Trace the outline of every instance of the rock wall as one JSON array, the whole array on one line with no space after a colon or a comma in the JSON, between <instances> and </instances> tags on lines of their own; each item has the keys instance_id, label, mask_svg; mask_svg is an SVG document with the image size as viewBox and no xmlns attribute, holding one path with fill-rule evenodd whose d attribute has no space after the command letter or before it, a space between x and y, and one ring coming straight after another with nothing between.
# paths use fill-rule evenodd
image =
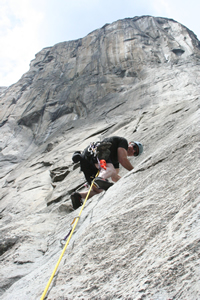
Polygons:
<instances>
[{"instance_id":1,"label":"rock wall","mask_svg":"<svg viewBox=\"0 0 200 300\"><path fill-rule=\"evenodd\" d=\"M146 16L121 20L107 25L89 34L83 39L61 43L40 51L30 65L30 70L14 85L2 91L0 101L0 120L1 148L0 157L1 175L0 217L1 227L0 254L1 261L0 282L2 299L39 299L62 251L61 241L69 231L71 223L80 210L73 211L70 201L70 194L85 183L77 165L72 164L71 157L74 150L82 150L91 142L113 135L123 136L130 140L140 140L144 146L143 156L130 159L135 168L130 172L120 168L121 179L106 192L89 199L47 295L47 299L189 299L199 299L199 256L200 236L199 199L199 144L200 44L193 32L173 20Z\"/></svg>"}]
</instances>

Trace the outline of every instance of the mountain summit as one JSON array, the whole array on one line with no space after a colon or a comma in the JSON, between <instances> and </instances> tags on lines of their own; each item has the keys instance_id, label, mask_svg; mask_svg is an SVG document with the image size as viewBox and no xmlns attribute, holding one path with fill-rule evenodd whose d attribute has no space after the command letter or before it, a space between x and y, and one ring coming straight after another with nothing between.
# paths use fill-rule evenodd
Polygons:
<instances>
[{"instance_id":1,"label":"mountain summit","mask_svg":"<svg viewBox=\"0 0 200 300\"><path fill-rule=\"evenodd\" d=\"M92 32L82 39L60 43L41 50L30 64L30 70L15 84L0 92L0 161L1 171L0 222L1 226L0 249L1 260L0 275L0 295L3 300L39 299L50 277L62 251L62 240L68 233L73 219L78 216L78 210L72 210L70 194L84 185L84 176L72 162L72 155L77 149L81 151L91 143L113 135L124 136L128 141L135 140L142 142L145 152L139 157L130 159L135 168L130 172L120 169L121 179L107 191L88 200L73 236L47 294L47 299L154 299L183 299L194 300L200 298L199 281L200 220L199 215L199 148L200 42L192 31L174 20L159 17L143 16L116 21Z\"/></svg>"}]
</instances>

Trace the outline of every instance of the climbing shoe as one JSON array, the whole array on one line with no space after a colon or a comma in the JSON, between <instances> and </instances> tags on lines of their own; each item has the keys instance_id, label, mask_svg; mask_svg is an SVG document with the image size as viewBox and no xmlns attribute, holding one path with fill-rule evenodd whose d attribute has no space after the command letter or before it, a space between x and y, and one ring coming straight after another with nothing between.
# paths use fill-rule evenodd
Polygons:
<instances>
[{"instance_id":1,"label":"climbing shoe","mask_svg":"<svg viewBox=\"0 0 200 300\"><path fill-rule=\"evenodd\" d=\"M96 177L94 180L94 182L95 186L101 189L105 190L105 191L113 185L114 184L110 182L106 179L104 179L100 177Z\"/></svg>"},{"instance_id":2,"label":"climbing shoe","mask_svg":"<svg viewBox=\"0 0 200 300\"><path fill-rule=\"evenodd\" d=\"M81 196L78 192L74 192L73 194L72 192L71 199L72 205L74 209L77 209L79 207L83 204Z\"/></svg>"}]
</instances>

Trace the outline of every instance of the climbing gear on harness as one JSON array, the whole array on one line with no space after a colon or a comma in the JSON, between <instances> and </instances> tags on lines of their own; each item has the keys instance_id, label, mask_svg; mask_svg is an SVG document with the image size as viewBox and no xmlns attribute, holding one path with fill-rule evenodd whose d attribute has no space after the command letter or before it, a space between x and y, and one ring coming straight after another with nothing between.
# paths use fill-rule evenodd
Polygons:
<instances>
[{"instance_id":1,"label":"climbing gear on harness","mask_svg":"<svg viewBox=\"0 0 200 300\"><path fill-rule=\"evenodd\" d=\"M95 142L91 143L87 150L88 150L89 153L95 157L96 157L100 160L102 159L107 160L110 154L110 152L109 148L110 148L112 144L109 142L98 142L94 143Z\"/></svg>"},{"instance_id":2,"label":"climbing gear on harness","mask_svg":"<svg viewBox=\"0 0 200 300\"><path fill-rule=\"evenodd\" d=\"M71 200L73 208L76 209L82 205L83 203L81 195L77 192L75 192L71 194Z\"/></svg>"},{"instance_id":3,"label":"climbing gear on harness","mask_svg":"<svg viewBox=\"0 0 200 300\"><path fill-rule=\"evenodd\" d=\"M100 168L102 168L106 170L106 161L102 159L101 161L100 159Z\"/></svg>"},{"instance_id":4,"label":"climbing gear on harness","mask_svg":"<svg viewBox=\"0 0 200 300\"><path fill-rule=\"evenodd\" d=\"M109 142L98 142L96 143L91 143L89 147L88 148L88 152L95 158L98 163L99 167L99 169L104 168L106 171L106 161L109 157L110 156L110 152L109 148L110 148L112 144Z\"/></svg>"},{"instance_id":5,"label":"climbing gear on harness","mask_svg":"<svg viewBox=\"0 0 200 300\"><path fill-rule=\"evenodd\" d=\"M138 155L142 154L143 150L143 145L139 142L134 141L130 143L132 144L131 145L135 148L133 149L137 151L134 155L135 156L140 156Z\"/></svg>"},{"instance_id":6,"label":"climbing gear on harness","mask_svg":"<svg viewBox=\"0 0 200 300\"><path fill-rule=\"evenodd\" d=\"M107 190L114 184L110 182L106 179L104 179L100 177L96 177L94 180L94 182L95 186L106 191Z\"/></svg>"},{"instance_id":7,"label":"climbing gear on harness","mask_svg":"<svg viewBox=\"0 0 200 300\"><path fill-rule=\"evenodd\" d=\"M82 206L80 211L78 217L76 217L74 225L69 235L66 243L63 249L59 259L50 278L44 291L40 299L40 300L44 300L45 297L49 287L51 283L59 265L67 247L74 231L79 220L82 212L84 208L84 207L92 189L92 188L94 181L93 179L91 186L85 199ZM99 170L96 175L97 177L99 173Z\"/></svg>"},{"instance_id":8,"label":"climbing gear on harness","mask_svg":"<svg viewBox=\"0 0 200 300\"><path fill-rule=\"evenodd\" d=\"M96 143L92 142L91 144L90 142L90 145L87 150L88 150L88 151L91 155L96 156Z\"/></svg>"}]
</instances>

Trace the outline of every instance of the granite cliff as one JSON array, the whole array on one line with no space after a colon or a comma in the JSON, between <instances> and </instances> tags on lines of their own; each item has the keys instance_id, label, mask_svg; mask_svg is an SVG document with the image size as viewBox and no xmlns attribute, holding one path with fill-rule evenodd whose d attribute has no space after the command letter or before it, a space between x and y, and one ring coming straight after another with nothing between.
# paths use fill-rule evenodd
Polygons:
<instances>
[{"instance_id":1,"label":"granite cliff","mask_svg":"<svg viewBox=\"0 0 200 300\"><path fill-rule=\"evenodd\" d=\"M130 140L140 140L144 146L143 156L130 159L135 168L131 172L121 169L122 178L105 193L88 200L84 211L47 295L47 299L162 299L199 299L200 265L199 250L200 246L199 152L200 43L194 33L184 26L171 19L143 16L116 21L92 32L82 39L60 43L39 52L30 64L30 70L14 85L0 90L0 161L1 171L0 220L1 226L0 249L0 295L3 300L40 299L62 250L60 242L69 231L71 222L79 214L71 208L70 194L84 183L84 179L77 166L72 164L71 155L76 150L83 150L89 143L113 135L123 136Z\"/></svg>"}]
</instances>

